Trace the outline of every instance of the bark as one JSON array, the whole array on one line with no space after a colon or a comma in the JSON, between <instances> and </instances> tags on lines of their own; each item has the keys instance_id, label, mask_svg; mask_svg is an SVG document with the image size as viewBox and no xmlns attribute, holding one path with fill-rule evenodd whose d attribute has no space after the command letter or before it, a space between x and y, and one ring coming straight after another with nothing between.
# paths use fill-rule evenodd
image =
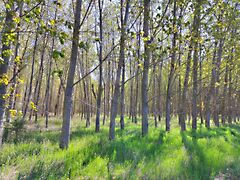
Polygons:
<instances>
[{"instance_id":1,"label":"bark","mask_svg":"<svg viewBox=\"0 0 240 180\"><path fill-rule=\"evenodd\" d=\"M118 63L117 72L114 88L114 91L111 106L110 122L109 135L109 140L114 140L115 138L115 119L117 114L118 106L118 99L120 88L120 81L121 71L123 64L125 56L125 51L124 53L126 34L126 27L128 18L129 10L129 6L130 0L127 0L126 3L125 14L121 29L120 48L120 55Z\"/></svg>"},{"instance_id":2,"label":"bark","mask_svg":"<svg viewBox=\"0 0 240 180\"><path fill-rule=\"evenodd\" d=\"M140 57L141 59L140 54L141 41L140 34L141 24L141 20L140 20L137 38L138 45L137 48L137 69L135 79L136 87L136 91L134 105L134 111L133 109L134 116L133 114L134 118L132 119L134 119L134 123L137 123L138 107L139 90L139 75L140 67L139 69Z\"/></svg>"},{"instance_id":3,"label":"bark","mask_svg":"<svg viewBox=\"0 0 240 180\"><path fill-rule=\"evenodd\" d=\"M86 109L86 127L90 127L90 112L91 114L90 106L91 102L90 104L90 97L91 95L89 87L90 82L88 81L90 81L90 77L86 79L86 90L85 88L86 94L86 102L87 100ZM89 64L88 59L88 51L86 54L86 70L87 72L89 68L88 67L88 62Z\"/></svg>"},{"instance_id":4,"label":"bark","mask_svg":"<svg viewBox=\"0 0 240 180\"><path fill-rule=\"evenodd\" d=\"M121 97L120 102L121 108L120 123L120 127L123 131L124 127L124 119L125 107L125 103L124 105L125 101L124 99L125 95L125 83L124 85L125 77L125 60L123 59L122 73L122 77L121 92Z\"/></svg>"},{"instance_id":5,"label":"bark","mask_svg":"<svg viewBox=\"0 0 240 180\"><path fill-rule=\"evenodd\" d=\"M181 118L180 120L181 112L181 101L182 89L181 74L182 73L178 72L179 73L178 78L178 108L177 106L178 112L178 122L180 126L181 124ZM179 53L178 58L178 67L180 70L181 66L182 60L181 61L182 51L182 46L181 48L182 44L181 40L182 28L182 24L180 24L178 28L179 28L179 32L180 38L179 36L180 40L177 42L179 42L178 53ZM181 21L182 19L183 8L181 8L179 18Z\"/></svg>"},{"instance_id":6,"label":"bark","mask_svg":"<svg viewBox=\"0 0 240 180\"><path fill-rule=\"evenodd\" d=\"M232 74L233 70L232 67L233 55L231 55L230 62L229 61L230 66L229 73L228 88L228 123L230 124L232 123L233 115L233 106L232 104L233 100L232 96L233 90L233 77L232 79L233 73ZM234 50L235 49L232 49L232 53Z\"/></svg>"},{"instance_id":7,"label":"bark","mask_svg":"<svg viewBox=\"0 0 240 180\"><path fill-rule=\"evenodd\" d=\"M170 131L170 127L171 111L171 106L172 90L173 78L175 69L176 53L176 44L177 32L173 30L174 31L173 35L172 44L172 52L170 66L170 72L168 76L167 92L166 95L166 131ZM174 1L173 16L174 20L173 21L173 26L175 29L176 23L176 13L177 9L176 0Z\"/></svg>"},{"instance_id":8,"label":"bark","mask_svg":"<svg viewBox=\"0 0 240 180\"><path fill-rule=\"evenodd\" d=\"M229 62L227 61L225 69L224 84L223 92L222 97L221 107L221 111L222 117L221 116L222 122L222 124L225 124L226 120L227 113L226 108L227 91L228 82L229 66Z\"/></svg>"},{"instance_id":9,"label":"bark","mask_svg":"<svg viewBox=\"0 0 240 180\"><path fill-rule=\"evenodd\" d=\"M210 106L211 104L212 96L215 90L215 86L216 78L215 80L216 74L216 56L217 40L215 43L213 55L212 62L212 71L210 84L209 89L206 96L205 109L206 120L205 121L205 125L208 129L210 126L211 110Z\"/></svg>"},{"instance_id":10,"label":"bark","mask_svg":"<svg viewBox=\"0 0 240 180\"><path fill-rule=\"evenodd\" d=\"M47 43L46 36L47 36L45 32L45 34L43 38L43 46L42 46L40 62L39 68L38 75L35 86L34 90L34 94L33 96L34 100L33 101L38 110L40 109L38 107L39 101L41 88L43 75L43 71L44 67L43 68L45 53ZM33 110L34 109L31 109L29 117L30 122L31 120L32 114L34 111L35 118L35 122L37 122L38 114L38 112Z\"/></svg>"},{"instance_id":11,"label":"bark","mask_svg":"<svg viewBox=\"0 0 240 180\"><path fill-rule=\"evenodd\" d=\"M98 0L99 10L99 22L100 34L99 51L99 80L98 85L97 102L97 108L96 119L95 132L99 132L100 130L100 122L101 104L102 90L103 90L102 86L103 80L102 60L103 42L103 29L102 16L102 12L103 2L102 0Z\"/></svg>"},{"instance_id":12,"label":"bark","mask_svg":"<svg viewBox=\"0 0 240 180\"><path fill-rule=\"evenodd\" d=\"M186 130L186 124L187 114L186 116L187 112L186 113L187 105L187 99L188 87L188 83L190 75L191 58L192 56L192 42L193 42L191 39L189 47L186 67L185 74L183 89L181 98L181 102L180 117L181 130L184 131Z\"/></svg>"},{"instance_id":13,"label":"bark","mask_svg":"<svg viewBox=\"0 0 240 180\"><path fill-rule=\"evenodd\" d=\"M202 62L203 60L201 58L201 44L199 48L200 53L199 57L200 56L199 60L200 58L199 63L199 81L198 79L199 85L199 90L200 92L199 97L200 95L199 99L200 103L199 107L199 111L201 123L201 125L204 124L203 111L203 100L202 96L203 92L202 79L202 68L203 70L202 66Z\"/></svg>"},{"instance_id":14,"label":"bark","mask_svg":"<svg viewBox=\"0 0 240 180\"><path fill-rule=\"evenodd\" d=\"M5 78L3 77L7 74L9 66L9 63L11 56L7 54L3 53L4 52L11 51L11 43L7 38L8 33L6 32L11 32L11 31L13 28L13 19L12 10L8 10L7 8L6 13L6 15L4 25L2 40L2 42L6 42L4 43L2 43L2 55L3 63L0 64L0 78ZM4 97L6 94L7 84L5 83L0 83L0 147L2 146L3 130L4 130L3 128L5 112L5 105L6 101ZM13 10L13 7L12 8ZM9 43L6 43L7 42Z\"/></svg>"},{"instance_id":15,"label":"bark","mask_svg":"<svg viewBox=\"0 0 240 180\"><path fill-rule=\"evenodd\" d=\"M82 0L77 0L76 3L76 9L74 17L74 27L73 34L72 47L71 54L69 71L68 72L67 83L65 91L64 100L63 115L63 119L61 135L60 142L60 148L63 149L67 149L68 147L69 142L70 138L70 123L71 119L72 103L73 85L75 72L76 66L79 39L80 19L81 12Z\"/></svg>"},{"instance_id":16,"label":"bark","mask_svg":"<svg viewBox=\"0 0 240 180\"><path fill-rule=\"evenodd\" d=\"M158 121L161 121L162 117L162 108L163 110L162 106L163 108L162 103L162 71L163 63L161 59L159 70L158 83L158 101L159 99L158 108Z\"/></svg>"},{"instance_id":17,"label":"bark","mask_svg":"<svg viewBox=\"0 0 240 180\"><path fill-rule=\"evenodd\" d=\"M49 58L48 65L47 80L46 85L45 98L46 96L45 101L46 99L45 104L45 110L44 108L45 116L45 128L48 128L49 114L49 107L51 102L50 89L50 85L53 84L53 81L50 81L54 79L51 79L52 65L53 60L52 55L54 50L55 44L55 37L52 37L52 43L51 52L51 56ZM57 15L57 9L59 8L56 8L54 17L54 21L56 21Z\"/></svg>"},{"instance_id":18,"label":"bark","mask_svg":"<svg viewBox=\"0 0 240 180\"><path fill-rule=\"evenodd\" d=\"M153 96L152 103L152 107L154 118L154 124L156 128L158 125L157 116L156 101L157 103L156 99L157 101L156 95L157 97L156 79L156 68L155 57L153 57L153 65L154 63L153 70Z\"/></svg>"},{"instance_id":19,"label":"bark","mask_svg":"<svg viewBox=\"0 0 240 180\"><path fill-rule=\"evenodd\" d=\"M61 92L61 87L62 87L60 83L59 86L57 93L57 97L56 102L54 109L54 116L60 115L59 114L59 107Z\"/></svg>"},{"instance_id":20,"label":"bark","mask_svg":"<svg viewBox=\"0 0 240 180\"><path fill-rule=\"evenodd\" d=\"M132 121L133 123L133 105L134 101L133 96L134 92L133 91L133 82L135 81L131 80L130 85L130 94L129 92L130 96L130 100L129 111L129 119L131 119L132 117ZM133 62L131 58L130 59L130 66L129 73L131 78L133 74L133 72L132 74L133 70Z\"/></svg>"},{"instance_id":21,"label":"bark","mask_svg":"<svg viewBox=\"0 0 240 180\"><path fill-rule=\"evenodd\" d=\"M33 53L31 69L30 79L29 83L29 87L28 92L26 98L25 107L23 112L23 116L22 118L24 121L27 114L29 103L31 98L33 82L34 75L34 71L35 61L37 48L39 35L38 32L36 32L34 46ZM38 23L38 27L37 29L39 28L39 24Z\"/></svg>"},{"instance_id":22,"label":"bark","mask_svg":"<svg viewBox=\"0 0 240 180\"><path fill-rule=\"evenodd\" d=\"M15 100L14 97L16 93L17 83L17 76L14 75L16 74L18 67L18 63L16 62L14 62L13 73L13 77L11 86L10 91L9 102L8 106L6 110L6 121L8 124L11 120L11 116L10 111L12 109L14 109ZM18 30L16 37L16 42L14 56L14 60L18 57L19 57L20 44L19 39L20 41L20 33ZM22 13L23 2L20 2L19 5L19 14L21 17ZM21 28L20 27L21 23L18 23L17 27Z\"/></svg>"},{"instance_id":23,"label":"bark","mask_svg":"<svg viewBox=\"0 0 240 180\"><path fill-rule=\"evenodd\" d=\"M197 0L195 10L194 17L195 21L194 19L195 24L194 25L194 29L193 34L195 39L194 43L194 47L193 64L193 69L192 73L193 79L193 85L192 102L192 129L197 129L197 106L198 88L198 53L199 45L198 41L195 41L200 37L199 33L200 21L200 16L201 0Z\"/></svg>"},{"instance_id":24,"label":"bark","mask_svg":"<svg viewBox=\"0 0 240 180\"><path fill-rule=\"evenodd\" d=\"M150 0L144 0L144 19L143 28L145 41L144 42L144 63L143 68L142 87L142 136L144 136L148 134L148 111L149 113L148 106L148 78L150 59L150 51L149 47L150 41L149 30L150 12Z\"/></svg>"},{"instance_id":25,"label":"bark","mask_svg":"<svg viewBox=\"0 0 240 180\"><path fill-rule=\"evenodd\" d=\"M220 72L220 67L222 55L222 53L224 42L222 38L219 43L219 46L217 54L216 69L216 76L215 91L213 95L214 95L213 100L214 98L213 109L213 119L216 126L219 126L219 90L220 78L219 80Z\"/></svg>"}]
</instances>

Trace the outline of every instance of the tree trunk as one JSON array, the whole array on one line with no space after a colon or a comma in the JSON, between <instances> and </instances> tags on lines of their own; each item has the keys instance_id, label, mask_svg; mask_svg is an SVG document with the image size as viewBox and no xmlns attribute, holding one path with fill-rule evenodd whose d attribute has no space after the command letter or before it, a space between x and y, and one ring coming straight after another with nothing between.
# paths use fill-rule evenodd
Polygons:
<instances>
[{"instance_id":1,"label":"tree trunk","mask_svg":"<svg viewBox=\"0 0 240 180\"><path fill-rule=\"evenodd\" d=\"M13 14L12 10L10 10L6 9L6 16L5 21L2 38L2 47L2 57L3 61L0 65L0 79L2 79L6 78L9 66L9 62L11 57L11 55L7 53L3 53L4 52L12 51L11 50L11 39L10 41L7 37L9 33L13 28ZM5 105L6 101L5 98L7 86L7 83L3 83L0 83L0 147L2 146L3 130L5 129L3 129L5 110ZM12 9L15 7L11 7Z\"/></svg>"},{"instance_id":2,"label":"tree trunk","mask_svg":"<svg viewBox=\"0 0 240 180\"><path fill-rule=\"evenodd\" d=\"M48 128L49 114L49 109L51 96L50 95L50 85L54 82L52 81L51 80L52 63L53 61L52 55L54 50L55 44L55 37L52 37L52 41L51 54L49 58L48 66L47 79L45 95L46 99L45 104L45 110L44 108L45 114L45 128ZM54 19L54 21L56 21L57 15L57 10L58 8L56 7Z\"/></svg>"},{"instance_id":3,"label":"tree trunk","mask_svg":"<svg viewBox=\"0 0 240 180\"><path fill-rule=\"evenodd\" d=\"M32 59L31 72L29 84L29 87L28 92L26 98L25 107L23 112L23 116L22 118L24 121L27 114L29 103L31 98L33 82L34 75L34 71L35 61L37 48L39 35L37 31L36 33L35 40L34 44L33 55ZM39 28L39 24L38 23L38 27L37 29Z\"/></svg>"},{"instance_id":4,"label":"tree trunk","mask_svg":"<svg viewBox=\"0 0 240 180\"><path fill-rule=\"evenodd\" d=\"M6 121L8 124L11 120L11 116L10 111L12 109L14 109L15 100L14 97L16 93L17 83L17 79L15 75L17 71L19 64L18 66L18 62L14 62L13 73L13 77L12 84L10 89L9 102L8 106L6 110ZM20 42L20 33L18 30L16 37L16 43L15 47L14 60L16 60L16 58L19 58ZM21 17L22 13L23 2L20 2L19 5L19 14ZM19 23L17 25L20 29L20 23ZM8 132L6 135L7 136ZM21 59L20 60L21 62Z\"/></svg>"},{"instance_id":5,"label":"tree trunk","mask_svg":"<svg viewBox=\"0 0 240 180\"><path fill-rule=\"evenodd\" d=\"M67 83L64 96L63 119L61 135L60 142L60 148L63 149L68 148L68 146L70 138L70 124L72 107L72 103L73 85L74 77L75 73L78 50L79 39L80 19L81 12L82 0L77 0L76 3L76 9L74 17L75 17L73 34L72 45L71 56L70 63L70 67L68 73Z\"/></svg>"},{"instance_id":6,"label":"tree trunk","mask_svg":"<svg viewBox=\"0 0 240 180\"><path fill-rule=\"evenodd\" d=\"M120 79L121 71L123 64L125 56L125 51L124 53L126 34L126 27L129 11L129 6L130 0L127 0L126 5L125 12L125 16L122 25L121 29L120 48L120 55L118 63L117 73L115 83L114 92L111 105L110 123L109 134L109 140L111 140L115 139L115 119L117 114L118 106L118 99L120 88Z\"/></svg>"},{"instance_id":7,"label":"tree trunk","mask_svg":"<svg viewBox=\"0 0 240 180\"><path fill-rule=\"evenodd\" d=\"M96 119L95 132L99 132L100 130L100 119L101 107L101 103L102 89L103 91L102 85L103 81L102 65L102 59L103 37L103 30L102 17L102 13L103 1L99 0L98 0L99 10L99 24L100 32L99 53L99 80L98 85L97 102L97 108Z\"/></svg>"},{"instance_id":8,"label":"tree trunk","mask_svg":"<svg viewBox=\"0 0 240 180\"><path fill-rule=\"evenodd\" d=\"M137 49L137 69L135 78L136 88L135 100L134 105L134 111L133 109L134 116L133 114L134 123L137 123L138 107L139 90L139 73L140 67L139 69L140 57L141 59L140 54L141 40L140 35L141 23L141 19L138 27L139 29L138 28L137 40L138 44Z\"/></svg>"},{"instance_id":9,"label":"tree trunk","mask_svg":"<svg viewBox=\"0 0 240 180\"><path fill-rule=\"evenodd\" d=\"M125 80L125 61L123 58L122 72L122 76L121 91L121 97L120 102L121 108L120 123L120 127L123 131L124 127L124 120L125 106L124 102L125 92L125 82L124 84Z\"/></svg>"},{"instance_id":10,"label":"tree trunk","mask_svg":"<svg viewBox=\"0 0 240 180\"><path fill-rule=\"evenodd\" d=\"M193 78L193 92L192 97L193 95L192 102L192 129L197 129L197 106L198 88L198 53L199 45L198 41L196 41L199 37L200 17L201 0L197 0L194 15L194 19L197 19L193 21L196 23L193 25L194 27L193 33L194 37L194 47L193 64L193 70L192 74Z\"/></svg>"},{"instance_id":11,"label":"tree trunk","mask_svg":"<svg viewBox=\"0 0 240 180\"><path fill-rule=\"evenodd\" d=\"M188 87L188 83L190 75L191 58L192 56L192 46L193 40L190 41L190 42L188 53L186 68L184 82L182 94L181 101L180 118L181 130L184 131L186 130L186 124L185 122L187 118L187 111L186 113L187 105L187 97Z\"/></svg>"},{"instance_id":12,"label":"tree trunk","mask_svg":"<svg viewBox=\"0 0 240 180\"><path fill-rule=\"evenodd\" d=\"M206 96L205 109L206 120L205 121L205 125L208 129L210 126L211 110L211 106L210 108L213 93L214 93L215 86L216 66L215 68L216 60L216 56L217 40L215 43L213 55L212 62L212 69L211 80L209 88Z\"/></svg>"},{"instance_id":13,"label":"tree trunk","mask_svg":"<svg viewBox=\"0 0 240 180\"><path fill-rule=\"evenodd\" d=\"M229 68L229 64L228 64L229 62L227 61L225 69L224 84L223 92L222 97L221 107L221 111L222 117L221 116L222 122L222 124L225 124L226 120L227 113L226 112L226 106L227 92L228 80Z\"/></svg>"},{"instance_id":14,"label":"tree trunk","mask_svg":"<svg viewBox=\"0 0 240 180\"><path fill-rule=\"evenodd\" d=\"M153 57L153 65L154 63L153 70L153 92L152 107L154 119L154 124L156 128L158 126L157 115L156 105L157 95L156 80L156 68L155 57Z\"/></svg>"},{"instance_id":15,"label":"tree trunk","mask_svg":"<svg viewBox=\"0 0 240 180\"><path fill-rule=\"evenodd\" d=\"M213 119L216 126L219 126L219 96L218 98L219 94L219 90L220 78L219 80L220 72L220 67L222 55L222 53L224 42L222 38L219 43L219 46L217 54L216 69L216 76L215 91L214 96L213 100L214 98L213 109L214 107L213 112Z\"/></svg>"},{"instance_id":16,"label":"tree trunk","mask_svg":"<svg viewBox=\"0 0 240 180\"><path fill-rule=\"evenodd\" d=\"M143 68L142 87L142 136L144 136L148 134L148 93L148 75L149 71L150 55L150 51L149 46L150 42L149 31L150 11L150 0L144 0L144 21L143 28L145 41L144 39L144 64Z\"/></svg>"},{"instance_id":17,"label":"tree trunk","mask_svg":"<svg viewBox=\"0 0 240 180\"><path fill-rule=\"evenodd\" d=\"M37 122L39 108L38 107L40 95L41 88L42 82L43 72L44 68L43 65L46 47L47 45L47 36L45 32L43 39L43 44L41 52L40 64L39 68L38 75L35 86L34 90L34 94L33 97L34 98L33 103L34 101L36 108L37 106L38 111L36 111L32 109L31 109L29 117L30 122L31 120L32 114L34 111L35 118L35 122Z\"/></svg>"},{"instance_id":18,"label":"tree trunk","mask_svg":"<svg viewBox=\"0 0 240 180\"><path fill-rule=\"evenodd\" d=\"M176 53L176 45L177 33L174 29L176 28L176 13L177 9L176 0L174 0L173 19L174 17L173 24L173 31L172 48L172 53L170 65L170 72L168 77L168 81L166 97L166 131L170 131L170 127L171 111L171 106L172 90L173 78L175 69Z\"/></svg>"}]
</instances>

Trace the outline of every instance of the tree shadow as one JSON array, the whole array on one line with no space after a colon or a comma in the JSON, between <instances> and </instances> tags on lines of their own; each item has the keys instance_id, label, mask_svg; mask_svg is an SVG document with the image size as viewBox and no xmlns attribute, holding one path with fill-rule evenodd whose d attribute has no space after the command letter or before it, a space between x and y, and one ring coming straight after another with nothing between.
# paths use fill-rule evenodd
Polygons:
<instances>
[{"instance_id":1,"label":"tree shadow","mask_svg":"<svg viewBox=\"0 0 240 180\"><path fill-rule=\"evenodd\" d=\"M36 164L31 170L30 174L26 175L19 173L18 178L19 179L24 179L28 180L37 179L55 179L57 177L63 177L65 172L64 169L64 162L56 162L49 164L46 171L46 164L42 161L40 161L36 163ZM70 179L70 175L69 173L69 177Z\"/></svg>"},{"instance_id":2,"label":"tree shadow","mask_svg":"<svg viewBox=\"0 0 240 180\"><path fill-rule=\"evenodd\" d=\"M114 168L118 165L125 165L126 162L130 165L126 170L126 177L132 178L136 178L136 173L138 165L143 161L147 164L155 162L157 158L164 156L168 153L174 152L168 148L168 146L172 139L166 141L169 135L166 131L157 129L159 132L154 134L154 136L150 135L145 137L141 137L141 131L138 127L133 129L128 127L123 131L119 129L116 130L116 140L109 142L108 137L108 131L106 128L101 130L101 133L95 133L93 128L88 129L80 127L71 132L71 140L81 139L82 137L97 136L94 140L88 143L86 147L77 150L72 154L68 155L73 158L80 157L82 158L79 165L79 168L86 168L97 156L108 160L107 167L110 180L114 175ZM229 141L227 136L229 132L233 131L235 133L236 141L240 139L240 127L236 126L231 127L232 130L227 126L221 126L223 127L207 129L205 128L200 128L196 131L191 131L181 132L181 138L177 133L177 135L182 142L178 147L182 148L183 145L188 155L188 163L179 171L183 172L182 179L210 179L213 170L209 165L206 155L199 143L199 139L209 139L213 138L224 137L225 141ZM71 168L67 167L69 160L63 159L64 160L54 162L46 168L43 161L38 161L34 166L27 178L28 179L34 179L43 175L44 178L48 178L53 176L58 177L66 176L66 173L71 175ZM58 143L60 132L56 131L57 132L43 132L37 135L29 134L28 140L35 138L37 142L42 143L47 140L53 143ZM151 174L144 173L140 175L146 179L150 178ZM176 134L171 137L176 139ZM78 154L83 154L83 156L78 156ZM175 145L171 146L175 148Z\"/></svg>"},{"instance_id":3,"label":"tree shadow","mask_svg":"<svg viewBox=\"0 0 240 180\"><path fill-rule=\"evenodd\" d=\"M211 176L215 173L217 173L221 171L224 172L225 170L230 168L230 164L223 164L217 167L213 166L209 164L209 161L206 156L207 155L199 144L199 140L203 139L208 141L209 140L218 141L218 138L223 138L225 142L229 144L231 146L236 148L239 147L240 141L240 127L239 127L235 125L228 126L230 125L224 125L226 126L217 127L213 127L208 129L204 128L201 128L195 131L193 130L191 131L181 132L182 141L186 149L189 156L189 163L187 169L187 173L191 179L211 179ZM235 160L232 164L236 164Z\"/></svg>"},{"instance_id":4,"label":"tree shadow","mask_svg":"<svg viewBox=\"0 0 240 180\"><path fill-rule=\"evenodd\" d=\"M48 141L53 144L59 143L59 140L61 131L59 130L44 131L38 130L34 130L36 131L25 131L18 135L18 137L9 140L8 142L13 142L14 144L29 143L34 141L37 143L41 144L44 142ZM86 136L90 136L95 135L95 131L92 129L81 128L83 127L79 128L78 128L72 131L70 136L71 140L72 140ZM105 134L107 133L106 130L102 130L101 134L102 133Z\"/></svg>"},{"instance_id":5,"label":"tree shadow","mask_svg":"<svg viewBox=\"0 0 240 180\"><path fill-rule=\"evenodd\" d=\"M187 169L187 173L190 178L191 176L191 179L209 179L211 172L211 171L208 167L206 162L206 158L203 151L199 145L198 144L198 138L203 138L202 134L199 135L196 131L192 131L190 132L181 132L182 141L187 152L189 156L189 163Z\"/></svg>"},{"instance_id":6,"label":"tree shadow","mask_svg":"<svg viewBox=\"0 0 240 180\"><path fill-rule=\"evenodd\" d=\"M162 146L164 143L164 139L166 132L162 130L159 133L159 137L155 138L146 136L147 137L141 137L141 131L130 132L134 135L124 139L124 133L120 131L119 132L123 138L118 138L110 142L103 137L101 137L97 145L92 144L91 147L92 151L95 155L100 157L109 159L108 165L108 169L109 177L113 176L112 172L114 168L117 164L123 164L127 162L131 164L131 165L126 174L127 177L131 177L134 170L136 170L137 165L144 159L147 163L152 161L154 159L160 154L163 149ZM85 158L87 159L91 158L93 154L88 154L90 158Z\"/></svg>"}]
</instances>

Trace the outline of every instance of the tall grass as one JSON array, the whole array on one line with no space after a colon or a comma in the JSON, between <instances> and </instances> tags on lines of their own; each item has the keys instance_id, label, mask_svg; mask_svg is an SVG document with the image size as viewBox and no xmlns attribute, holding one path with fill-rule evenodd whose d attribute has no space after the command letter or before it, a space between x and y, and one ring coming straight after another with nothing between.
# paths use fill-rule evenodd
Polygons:
<instances>
[{"instance_id":1,"label":"tall grass","mask_svg":"<svg viewBox=\"0 0 240 180\"><path fill-rule=\"evenodd\" d=\"M235 178L240 178L240 126L237 125L225 126L218 128L207 129L202 127L196 131L187 130L181 133L177 126L168 133L164 131L162 126L155 128L150 125L149 135L143 138L141 136L141 126L128 122L124 131L116 129L116 141L108 142L108 126L103 126L100 133L95 133L93 127L88 129L81 126L77 126L78 122L74 121L75 125L71 134L71 142L68 150L59 150L58 143L60 132L58 129L47 131L28 131L21 134L15 141L11 141L5 144L0 153L0 165L1 177L10 177L13 179L76 179L109 179L113 178L122 179L134 179L138 178L157 179L212 179L217 176L221 176ZM52 120L57 127L61 124L54 122L58 120Z\"/></svg>"}]
</instances>

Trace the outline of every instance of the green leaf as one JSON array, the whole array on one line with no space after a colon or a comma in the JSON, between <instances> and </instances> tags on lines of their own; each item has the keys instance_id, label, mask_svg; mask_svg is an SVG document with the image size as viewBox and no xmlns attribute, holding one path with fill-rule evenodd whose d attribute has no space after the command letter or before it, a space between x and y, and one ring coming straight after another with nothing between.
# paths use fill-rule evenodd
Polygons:
<instances>
[{"instance_id":1,"label":"green leaf","mask_svg":"<svg viewBox=\"0 0 240 180\"><path fill-rule=\"evenodd\" d=\"M5 5L6 9L10 10L11 8L10 4L6 4L6 7Z\"/></svg>"}]
</instances>

